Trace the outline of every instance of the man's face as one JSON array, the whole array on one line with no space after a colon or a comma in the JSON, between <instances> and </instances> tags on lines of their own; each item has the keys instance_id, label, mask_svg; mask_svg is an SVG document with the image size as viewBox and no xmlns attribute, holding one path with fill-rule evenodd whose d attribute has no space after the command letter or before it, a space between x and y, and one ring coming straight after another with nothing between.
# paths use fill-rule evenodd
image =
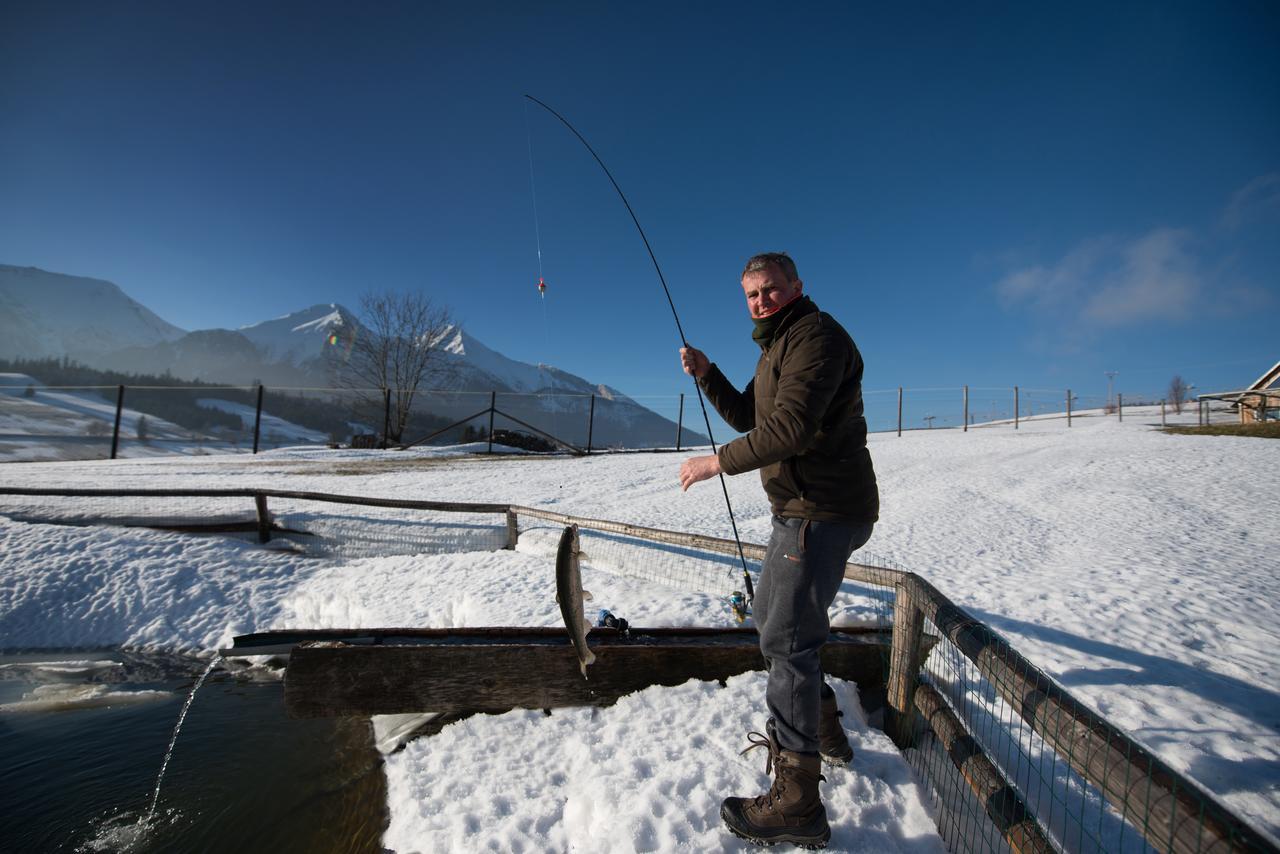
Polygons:
<instances>
[{"instance_id":1,"label":"man's face","mask_svg":"<svg viewBox=\"0 0 1280 854\"><path fill-rule=\"evenodd\" d=\"M746 273L741 280L751 318L758 319L768 317L790 302L801 292L802 284L801 280L789 281L776 265L770 265L767 269Z\"/></svg>"}]
</instances>

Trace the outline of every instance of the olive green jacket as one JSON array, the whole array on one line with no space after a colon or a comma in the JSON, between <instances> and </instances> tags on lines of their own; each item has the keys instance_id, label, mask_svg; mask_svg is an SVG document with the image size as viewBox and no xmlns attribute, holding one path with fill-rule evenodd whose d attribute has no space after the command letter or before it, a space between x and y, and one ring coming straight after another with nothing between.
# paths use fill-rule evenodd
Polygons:
<instances>
[{"instance_id":1,"label":"olive green jacket","mask_svg":"<svg viewBox=\"0 0 1280 854\"><path fill-rule=\"evenodd\" d=\"M730 426L748 434L724 445L717 451L721 469L730 476L758 468L774 514L784 517L852 522L876 522L880 505L876 480L866 442L867 431L861 391L863 361L850 335L829 315L822 312L805 296L784 317L771 341L764 346L752 381L739 393L714 363L699 382L711 402Z\"/></svg>"}]
</instances>

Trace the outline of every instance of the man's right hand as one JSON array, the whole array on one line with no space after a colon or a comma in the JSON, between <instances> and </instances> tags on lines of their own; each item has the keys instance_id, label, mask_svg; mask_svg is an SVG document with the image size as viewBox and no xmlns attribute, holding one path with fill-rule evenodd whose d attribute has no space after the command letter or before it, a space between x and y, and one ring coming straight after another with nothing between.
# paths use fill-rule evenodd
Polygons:
<instances>
[{"instance_id":1,"label":"man's right hand","mask_svg":"<svg viewBox=\"0 0 1280 854\"><path fill-rule=\"evenodd\" d=\"M705 354L695 348L685 347L680 350L681 363L684 371L694 377L699 379L705 376L709 370L710 363Z\"/></svg>"}]
</instances>

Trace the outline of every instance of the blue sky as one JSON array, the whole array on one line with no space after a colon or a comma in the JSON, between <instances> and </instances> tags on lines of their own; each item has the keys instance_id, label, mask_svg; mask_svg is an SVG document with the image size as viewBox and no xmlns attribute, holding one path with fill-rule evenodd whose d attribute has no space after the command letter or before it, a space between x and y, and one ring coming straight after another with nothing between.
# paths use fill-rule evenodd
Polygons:
<instances>
[{"instance_id":1,"label":"blue sky","mask_svg":"<svg viewBox=\"0 0 1280 854\"><path fill-rule=\"evenodd\" d=\"M547 362L637 395L690 391L676 364L677 333L655 273L625 210L590 155L559 123L521 98L529 91L568 116L609 165L647 230L689 337L742 382L756 359L737 277L748 255L773 248L792 252L811 297L846 324L864 352L867 389L1014 386L1105 395L1107 369L1126 392L1159 393L1176 372L1203 389L1241 386L1280 357L1280 7L1267 3L1035 4L897 4L657 3L273 4L47 3L16 1L0 8L0 261L108 279L171 322L188 329L240 326L326 301L355 306L362 290L417 289L450 306L473 335L515 359ZM531 146L547 297L539 304L529 150Z\"/></svg>"}]
</instances>

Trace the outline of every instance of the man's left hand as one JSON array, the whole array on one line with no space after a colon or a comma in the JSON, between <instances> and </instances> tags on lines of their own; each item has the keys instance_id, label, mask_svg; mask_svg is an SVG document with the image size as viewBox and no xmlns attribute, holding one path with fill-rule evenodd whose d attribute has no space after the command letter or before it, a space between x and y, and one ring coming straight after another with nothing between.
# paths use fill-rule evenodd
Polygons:
<instances>
[{"instance_id":1,"label":"man's left hand","mask_svg":"<svg viewBox=\"0 0 1280 854\"><path fill-rule=\"evenodd\" d=\"M699 457L691 457L684 461L680 470L680 481L683 491L687 491L689 487L698 482L712 478L721 473L721 469L717 455L708 455Z\"/></svg>"}]
</instances>

